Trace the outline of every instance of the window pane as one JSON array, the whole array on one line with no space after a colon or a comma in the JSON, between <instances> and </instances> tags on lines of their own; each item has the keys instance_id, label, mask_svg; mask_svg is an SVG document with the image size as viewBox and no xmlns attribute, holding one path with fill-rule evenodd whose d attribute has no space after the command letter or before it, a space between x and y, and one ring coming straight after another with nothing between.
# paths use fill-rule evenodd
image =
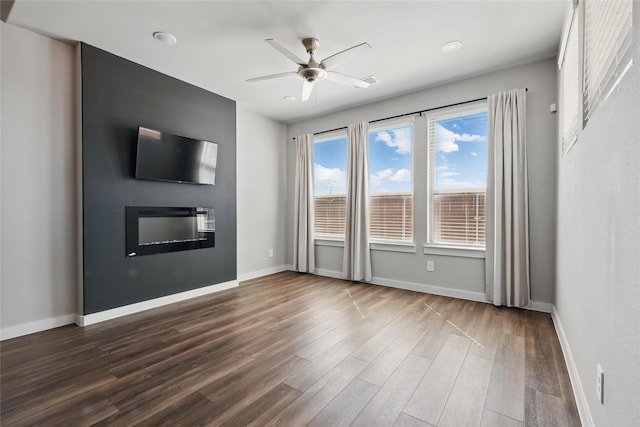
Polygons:
<instances>
[{"instance_id":1,"label":"window pane","mask_svg":"<svg viewBox=\"0 0 640 427\"><path fill-rule=\"evenodd\" d=\"M335 138L314 143L314 185L315 207L315 232L316 236L344 237L345 226L346 193L347 145L347 137L342 135Z\"/></svg>"},{"instance_id":2,"label":"window pane","mask_svg":"<svg viewBox=\"0 0 640 427\"><path fill-rule=\"evenodd\" d=\"M369 133L370 191L370 237L376 239L408 241L413 241L413 162L412 157L413 135L413 124L373 131Z\"/></svg>"},{"instance_id":3,"label":"window pane","mask_svg":"<svg viewBox=\"0 0 640 427\"><path fill-rule=\"evenodd\" d=\"M438 118L429 119L430 177L430 196L431 206L430 243L485 246L485 201L487 170L487 138L488 114L486 110L480 111L476 111Z\"/></svg>"}]
</instances>

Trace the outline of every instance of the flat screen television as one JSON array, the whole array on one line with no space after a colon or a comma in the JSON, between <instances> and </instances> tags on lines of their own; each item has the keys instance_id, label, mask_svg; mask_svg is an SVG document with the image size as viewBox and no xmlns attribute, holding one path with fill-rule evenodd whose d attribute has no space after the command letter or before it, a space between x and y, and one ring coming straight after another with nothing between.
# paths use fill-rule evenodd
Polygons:
<instances>
[{"instance_id":1,"label":"flat screen television","mask_svg":"<svg viewBox=\"0 0 640 427\"><path fill-rule=\"evenodd\" d=\"M138 131L135 179L167 181L185 183L204 184L215 185L218 144L213 142L194 139L140 126Z\"/></svg>"}]
</instances>

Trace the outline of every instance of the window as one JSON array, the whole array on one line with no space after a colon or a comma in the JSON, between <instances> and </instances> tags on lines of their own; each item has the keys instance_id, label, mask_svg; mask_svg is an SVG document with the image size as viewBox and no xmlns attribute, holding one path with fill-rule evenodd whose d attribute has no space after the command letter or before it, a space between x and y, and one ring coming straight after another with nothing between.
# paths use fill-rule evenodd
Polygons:
<instances>
[{"instance_id":1,"label":"window","mask_svg":"<svg viewBox=\"0 0 640 427\"><path fill-rule=\"evenodd\" d=\"M378 126L370 128L369 137L370 200L370 221L369 225L370 237L375 240L408 241L413 242L413 128L413 120Z\"/></svg>"},{"instance_id":2,"label":"window","mask_svg":"<svg viewBox=\"0 0 640 427\"><path fill-rule=\"evenodd\" d=\"M488 147L487 141L488 115L486 104L475 104L461 108L453 109L428 116L429 168L429 228L428 244L456 246L485 247L485 202L487 171Z\"/></svg>"},{"instance_id":3,"label":"window","mask_svg":"<svg viewBox=\"0 0 640 427\"><path fill-rule=\"evenodd\" d=\"M345 134L334 134L314 141L314 169L315 237L344 238L345 231L346 195L347 182L346 178L347 162L347 138Z\"/></svg>"},{"instance_id":4,"label":"window","mask_svg":"<svg viewBox=\"0 0 640 427\"><path fill-rule=\"evenodd\" d=\"M579 4L574 0L574 7L565 26L565 35L559 56L561 105L561 134L562 154L565 155L577 140L578 133L589 121L598 108L608 97L616 87L633 63L631 56L632 32L632 19L633 0L582 0Z\"/></svg>"},{"instance_id":5,"label":"window","mask_svg":"<svg viewBox=\"0 0 640 427\"><path fill-rule=\"evenodd\" d=\"M630 48L632 41L632 0L585 0L584 5L584 60L583 64L584 90L583 104L585 125L597 109L605 100L632 64Z\"/></svg>"},{"instance_id":6,"label":"window","mask_svg":"<svg viewBox=\"0 0 640 427\"><path fill-rule=\"evenodd\" d=\"M572 14L568 32L561 52L559 66L560 66L561 92L561 133L562 155L566 154L571 147L576 142L579 125L580 106L579 96L580 92L579 77L579 69L578 16L577 10L575 8Z\"/></svg>"}]
</instances>

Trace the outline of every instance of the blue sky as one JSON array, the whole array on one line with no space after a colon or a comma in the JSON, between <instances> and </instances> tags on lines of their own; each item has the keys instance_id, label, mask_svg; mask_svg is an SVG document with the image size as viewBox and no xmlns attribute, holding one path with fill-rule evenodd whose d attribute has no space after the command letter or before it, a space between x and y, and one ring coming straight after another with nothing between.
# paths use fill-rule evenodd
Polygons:
<instances>
[{"instance_id":1,"label":"blue sky","mask_svg":"<svg viewBox=\"0 0 640 427\"><path fill-rule=\"evenodd\" d=\"M436 176L435 189L439 190L463 188L484 188L486 181L487 143L486 137L487 127L487 113L483 112L458 118L436 120L436 156L435 160ZM412 158L413 146L412 142L413 124L390 129L369 132L370 178L370 190L372 194L383 192L402 192L411 191L413 187L413 163ZM346 194L347 138L344 136L314 144L314 161L315 195Z\"/></svg>"},{"instance_id":2,"label":"blue sky","mask_svg":"<svg viewBox=\"0 0 640 427\"><path fill-rule=\"evenodd\" d=\"M316 195L341 194L346 194L347 137L343 137L329 140L314 144L314 182Z\"/></svg>"},{"instance_id":3,"label":"blue sky","mask_svg":"<svg viewBox=\"0 0 640 427\"><path fill-rule=\"evenodd\" d=\"M370 180L370 193L391 192L403 192L412 191L413 168L412 155L413 148L412 144L413 126L409 125L387 130L369 132Z\"/></svg>"},{"instance_id":4,"label":"blue sky","mask_svg":"<svg viewBox=\"0 0 640 427\"><path fill-rule=\"evenodd\" d=\"M435 155L435 177L434 190L444 190L464 188L485 188L487 171L487 137L488 113L485 111L455 118L445 118L436 120L435 129L436 150Z\"/></svg>"}]
</instances>

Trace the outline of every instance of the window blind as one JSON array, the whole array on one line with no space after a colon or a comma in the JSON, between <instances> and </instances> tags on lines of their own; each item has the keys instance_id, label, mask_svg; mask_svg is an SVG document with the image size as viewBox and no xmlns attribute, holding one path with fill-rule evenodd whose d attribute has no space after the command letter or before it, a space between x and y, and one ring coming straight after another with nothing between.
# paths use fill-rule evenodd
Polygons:
<instances>
[{"instance_id":1,"label":"window blind","mask_svg":"<svg viewBox=\"0 0 640 427\"><path fill-rule=\"evenodd\" d=\"M370 203L370 238L377 239L405 241L413 239L413 195L409 192L403 193L389 193L372 195ZM322 195L315 197L315 234L320 237L324 236L333 238L338 237L344 237L345 229L346 195Z\"/></svg>"},{"instance_id":2,"label":"window blind","mask_svg":"<svg viewBox=\"0 0 640 427\"><path fill-rule=\"evenodd\" d=\"M446 243L484 246L485 242L485 191L461 191L450 190L446 191L437 191L433 193L433 241L440 243Z\"/></svg>"},{"instance_id":3,"label":"window blind","mask_svg":"<svg viewBox=\"0 0 640 427\"><path fill-rule=\"evenodd\" d=\"M323 236L344 238L345 232L346 210L346 195L316 195L314 199L315 205L314 209L315 215L314 224L316 236Z\"/></svg>"},{"instance_id":4,"label":"window blind","mask_svg":"<svg viewBox=\"0 0 640 427\"><path fill-rule=\"evenodd\" d=\"M379 193L371 196L370 201L370 237L376 239L407 241L413 240L413 194L409 192L401 193Z\"/></svg>"},{"instance_id":5,"label":"window blind","mask_svg":"<svg viewBox=\"0 0 640 427\"><path fill-rule=\"evenodd\" d=\"M631 64L632 24L632 0L586 0L584 7L585 11L584 26L584 88L583 107L584 123L586 124L615 87L622 75Z\"/></svg>"},{"instance_id":6,"label":"window blind","mask_svg":"<svg viewBox=\"0 0 640 427\"><path fill-rule=\"evenodd\" d=\"M568 151L576 140L579 127L580 107L579 96L580 92L579 81L579 47L577 11L574 9L573 15L568 33L564 51L564 57L561 63L562 104L561 107L562 150L563 156Z\"/></svg>"}]
</instances>

